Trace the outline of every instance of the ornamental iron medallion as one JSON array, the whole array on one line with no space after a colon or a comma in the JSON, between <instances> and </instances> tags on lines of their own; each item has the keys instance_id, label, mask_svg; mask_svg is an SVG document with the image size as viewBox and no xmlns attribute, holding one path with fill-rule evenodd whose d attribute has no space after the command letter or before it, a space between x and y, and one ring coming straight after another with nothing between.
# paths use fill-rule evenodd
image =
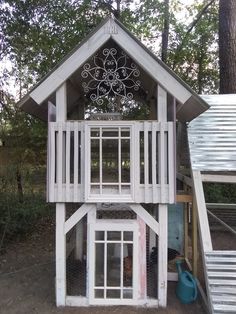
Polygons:
<instances>
[{"instance_id":1,"label":"ornamental iron medallion","mask_svg":"<svg viewBox=\"0 0 236 314\"><path fill-rule=\"evenodd\" d=\"M129 58L122 50L121 56L117 56L117 51L114 47L110 49L106 48L102 52L104 58L100 58L97 53L92 59L93 62L84 64L83 69L81 74L82 78L87 79L82 84L85 94L89 96L92 101L99 105L107 103L110 110L114 112L121 106L117 104L118 99L122 105L132 100L133 100L133 91L139 90L140 85L140 81L135 79L141 74L136 64L128 62Z\"/></svg>"}]
</instances>

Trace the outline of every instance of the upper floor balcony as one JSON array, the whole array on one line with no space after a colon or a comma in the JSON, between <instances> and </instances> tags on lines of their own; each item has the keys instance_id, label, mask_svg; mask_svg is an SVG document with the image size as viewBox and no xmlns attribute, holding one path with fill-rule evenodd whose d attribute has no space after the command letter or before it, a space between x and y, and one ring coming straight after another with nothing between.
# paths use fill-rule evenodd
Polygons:
<instances>
[{"instance_id":1,"label":"upper floor balcony","mask_svg":"<svg viewBox=\"0 0 236 314\"><path fill-rule=\"evenodd\" d=\"M150 121L85 121L49 122L48 178L48 201L53 202L125 202L148 203L173 203L175 199L175 155L174 122L159 122Z\"/></svg>"}]
</instances>

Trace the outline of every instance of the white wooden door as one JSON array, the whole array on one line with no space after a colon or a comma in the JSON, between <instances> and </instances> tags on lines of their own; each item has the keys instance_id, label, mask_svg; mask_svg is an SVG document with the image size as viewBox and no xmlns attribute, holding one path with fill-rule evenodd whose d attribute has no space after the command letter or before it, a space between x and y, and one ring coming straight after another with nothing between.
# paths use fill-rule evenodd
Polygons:
<instances>
[{"instance_id":1,"label":"white wooden door","mask_svg":"<svg viewBox=\"0 0 236 314\"><path fill-rule=\"evenodd\" d=\"M96 223L89 224L89 238L90 242L89 247L89 269L88 273L89 279L89 285L88 292L90 304L98 305L121 305L136 304L138 296L138 239L138 226L136 221L130 220L121 221L107 220L99 222L96 219Z\"/></svg>"}]
</instances>

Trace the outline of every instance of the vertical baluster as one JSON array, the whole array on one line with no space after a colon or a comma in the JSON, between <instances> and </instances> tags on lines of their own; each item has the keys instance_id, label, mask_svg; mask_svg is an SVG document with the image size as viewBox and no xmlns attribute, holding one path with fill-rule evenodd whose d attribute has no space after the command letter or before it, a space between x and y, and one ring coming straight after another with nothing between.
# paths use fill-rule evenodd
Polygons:
<instances>
[{"instance_id":1,"label":"vertical baluster","mask_svg":"<svg viewBox=\"0 0 236 314\"><path fill-rule=\"evenodd\" d=\"M156 150L156 122L152 122L152 202L155 203L157 202L157 190L156 183L157 185L156 178L156 165L157 161Z\"/></svg>"},{"instance_id":2,"label":"vertical baluster","mask_svg":"<svg viewBox=\"0 0 236 314\"><path fill-rule=\"evenodd\" d=\"M140 198L140 173L141 169L140 164L140 134L142 123L143 122L135 122L134 127L134 132L132 129L131 136L130 144L131 146L131 151L130 160L132 164L131 165L131 183L133 182L132 186L131 187L135 202L139 202Z\"/></svg>"},{"instance_id":3,"label":"vertical baluster","mask_svg":"<svg viewBox=\"0 0 236 314\"><path fill-rule=\"evenodd\" d=\"M66 127L66 160L65 158L66 166L66 200L67 202L71 201L70 188L70 151L71 133L70 129L71 125L71 122L67 122Z\"/></svg>"},{"instance_id":4,"label":"vertical baluster","mask_svg":"<svg viewBox=\"0 0 236 314\"><path fill-rule=\"evenodd\" d=\"M58 198L57 198L59 202L63 201L62 192L63 174L63 131L62 124L60 123L58 123L58 128L57 147L57 169L57 175L58 193Z\"/></svg>"},{"instance_id":5,"label":"vertical baluster","mask_svg":"<svg viewBox=\"0 0 236 314\"><path fill-rule=\"evenodd\" d=\"M144 197L145 201L145 203L148 203L149 202L148 198L149 186L149 166L148 149L148 122L145 121L144 124L144 179L145 193Z\"/></svg>"},{"instance_id":6,"label":"vertical baluster","mask_svg":"<svg viewBox=\"0 0 236 314\"><path fill-rule=\"evenodd\" d=\"M174 144L173 127L173 123L169 122L168 125L168 162L167 166L169 170L168 173L169 192L169 197L168 195L169 201L169 203L174 203L175 199L175 175L174 156Z\"/></svg>"},{"instance_id":7,"label":"vertical baluster","mask_svg":"<svg viewBox=\"0 0 236 314\"><path fill-rule=\"evenodd\" d=\"M56 157L55 152L56 148L55 143L55 134L56 134L54 126L55 126L55 123L51 122L50 124L49 122L50 141L49 151L50 163L49 183L49 200L50 202L54 202L55 200L55 170L56 172L55 164L56 166L55 159Z\"/></svg>"},{"instance_id":8,"label":"vertical baluster","mask_svg":"<svg viewBox=\"0 0 236 314\"><path fill-rule=\"evenodd\" d=\"M74 122L74 192L73 194L74 202L78 201L78 148L79 150L78 143L78 122Z\"/></svg>"},{"instance_id":9,"label":"vertical baluster","mask_svg":"<svg viewBox=\"0 0 236 314\"><path fill-rule=\"evenodd\" d=\"M166 163L165 156L165 150L164 125L165 125L164 123L160 123L160 131L159 135L160 141L158 141L159 149L159 168L160 180L159 178L160 186L160 201L161 203L165 203L165 163Z\"/></svg>"}]
</instances>

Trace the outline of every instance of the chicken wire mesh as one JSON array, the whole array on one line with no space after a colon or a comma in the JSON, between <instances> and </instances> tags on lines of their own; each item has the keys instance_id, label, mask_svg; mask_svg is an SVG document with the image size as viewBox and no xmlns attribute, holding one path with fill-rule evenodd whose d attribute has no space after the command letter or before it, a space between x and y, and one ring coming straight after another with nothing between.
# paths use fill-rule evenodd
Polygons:
<instances>
[{"instance_id":1,"label":"chicken wire mesh","mask_svg":"<svg viewBox=\"0 0 236 314\"><path fill-rule=\"evenodd\" d=\"M87 214L83 219L68 232L66 236L66 287L68 296L79 296L86 297L88 289L87 284L89 275L86 273L87 269ZM158 251L157 249L158 239L155 233L146 225L145 239L146 243L146 266L145 264L146 272L146 294L148 298L157 299L157 290L158 273L157 261ZM137 220L137 214L124 204L119 207L109 206L105 204L98 206L96 216L98 221L110 219L125 219L130 219ZM131 248L128 249L128 256L123 256L123 270L124 268L123 276L124 276L123 280L127 283L132 277L133 268L132 264L133 256L133 252ZM101 255L103 251L99 251L94 253L97 255ZM103 261L103 263L108 263L108 261ZM73 207L70 211L74 212ZM140 261L133 261L138 263Z\"/></svg>"},{"instance_id":2,"label":"chicken wire mesh","mask_svg":"<svg viewBox=\"0 0 236 314\"><path fill-rule=\"evenodd\" d=\"M86 269L87 259L86 261L87 253L87 217L85 216L82 220L69 231L66 236L66 281L67 295L74 296L86 296Z\"/></svg>"}]
</instances>

